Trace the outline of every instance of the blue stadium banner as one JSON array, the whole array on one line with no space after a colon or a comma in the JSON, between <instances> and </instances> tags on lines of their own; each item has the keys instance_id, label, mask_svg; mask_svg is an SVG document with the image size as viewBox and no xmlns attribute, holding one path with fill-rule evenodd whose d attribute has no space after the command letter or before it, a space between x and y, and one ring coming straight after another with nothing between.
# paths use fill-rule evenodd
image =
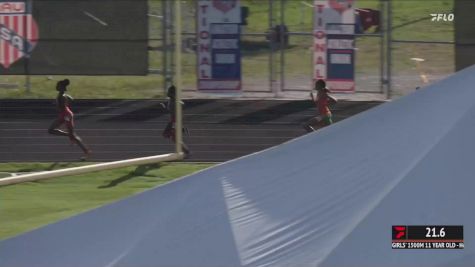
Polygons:
<instances>
[{"instance_id":1,"label":"blue stadium banner","mask_svg":"<svg viewBox=\"0 0 475 267\"><path fill-rule=\"evenodd\" d=\"M239 92L241 89L241 67L240 34L241 12L239 0L201 0L197 2L197 33L198 39L197 56L198 90L202 91L221 92Z\"/></svg>"},{"instance_id":2,"label":"blue stadium banner","mask_svg":"<svg viewBox=\"0 0 475 267\"><path fill-rule=\"evenodd\" d=\"M313 37L314 35L313 76L313 81L320 79L326 80L328 86L332 92L343 93L349 93L354 92L355 88L354 83L354 71L354 52L348 52L354 48L343 48L350 43L354 43L353 37L355 26L355 0L314 0Z\"/></svg>"},{"instance_id":3,"label":"blue stadium banner","mask_svg":"<svg viewBox=\"0 0 475 267\"><path fill-rule=\"evenodd\" d=\"M327 83L332 90L344 93L351 93L355 91L355 41L354 36L355 24L327 24L327 33L326 37L327 49Z\"/></svg>"}]
</instances>

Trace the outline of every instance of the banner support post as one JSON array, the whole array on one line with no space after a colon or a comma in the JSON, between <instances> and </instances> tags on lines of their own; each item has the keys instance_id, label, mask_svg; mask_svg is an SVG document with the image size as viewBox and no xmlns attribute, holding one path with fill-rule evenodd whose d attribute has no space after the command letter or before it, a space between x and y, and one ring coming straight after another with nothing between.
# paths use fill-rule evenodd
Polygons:
<instances>
[{"instance_id":1,"label":"banner support post","mask_svg":"<svg viewBox=\"0 0 475 267\"><path fill-rule=\"evenodd\" d=\"M280 50L281 48L280 55L280 89L278 93L277 92L276 97L284 91L285 87L285 49L286 47L285 40L287 36L287 33L284 33L285 13L285 1L287 0L280 0L280 27L279 25L280 31L280 37L279 35L280 41Z\"/></svg>"},{"instance_id":2,"label":"banner support post","mask_svg":"<svg viewBox=\"0 0 475 267\"><path fill-rule=\"evenodd\" d=\"M379 37L380 53L380 67L379 71L380 79L380 93L382 94L384 93L385 75L384 68L385 70L385 56L384 43L386 32L384 29L386 23L385 20L386 19L385 12L385 6L383 2L385 0L379 0L379 7L380 15L379 20L380 26L379 24L379 29L381 36Z\"/></svg>"},{"instance_id":3,"label":"banner support post","mask_svg":"<svg viewBox=\"0 0 475 267\"><path fill-rule=\"evenodd\" d=\"M269 44L269 65L268 63L269 69L269 86L271 91L275 94L277 94L274 87L274 40L273 40L275 36L273 30L274 30L274 26L273 19L274 21L273 6L273 0L268 0L269 2L269 34L268 38Z\"/></svg>"},{"instance_id":4,"label":"banner support post","mask_svg":"<svg viewBox=\"0 0 475 267\"><path fill-rule=\"evenodd\" d=\"M175 76L176 92L175 107L176 111L175 134L175 139L176 151L178 154L182 153L182 115L181 94L182 90L181 71L181 51L182 47L181 32L182 34L181 25L181 1L175 1Z\"/></svg>"}]
</instances>

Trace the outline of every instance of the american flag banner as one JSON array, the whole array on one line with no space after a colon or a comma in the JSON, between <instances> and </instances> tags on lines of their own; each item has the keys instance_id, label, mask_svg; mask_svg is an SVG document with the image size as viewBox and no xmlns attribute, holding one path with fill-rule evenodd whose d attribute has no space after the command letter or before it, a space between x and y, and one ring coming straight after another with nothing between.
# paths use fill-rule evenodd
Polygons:
<instances>
[{"instance_id":1,"label":"american flag banner","mask_svg":"<svg viewBox=\"0 0 475 267\"><path fill-rule=\"evenodd\" d=\"M20 59L29 56L37 44L38 38L38 27L31 13L30 1L0 1L0 64L6 69L10 68L10 66Z\"/></svg>"},{"instance_id":2,"label":"american flag banner","mask_svg":"<svg viewBox=\"0 0 475 267\"><path fill-rule=\"evenodd\" d=\"M148 20L148 0L0 0L0 75L147 75L149 67L148 60L149 53Z\"/></svg>"}]
</instances>

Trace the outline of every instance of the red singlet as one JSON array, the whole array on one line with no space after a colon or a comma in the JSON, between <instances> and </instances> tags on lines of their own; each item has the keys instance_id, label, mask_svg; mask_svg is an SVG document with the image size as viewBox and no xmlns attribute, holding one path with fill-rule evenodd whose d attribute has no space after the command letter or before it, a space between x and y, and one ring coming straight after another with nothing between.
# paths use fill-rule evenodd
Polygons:
<instances>
[{"instance_id":1,"label":"red singlet","mask_svg":"<svg viewBox=\"0 0 475 267\"><path fill-rule=\"evenodd\" d=\"M61 110L61 106L60 102L63 102L64 100L64 109L61 111L59 113L59 117L58 119L60 123L64 123L69 127L74 127L74 121L73 119L74 115L69 106L69 102L67 98L63 94L61 97L64 99L60 100L58 96L57 100L58 104L58 108Z\"/></svg>"},{"instance_id":2,"label":"red singlet","mask_svg":"<svg viewBox=\"0 0 475 267\"><path fill-rule=\"evenodd\" d=\"M318 110L320 115L331 115L331 112L328 106L329 104L328 98L326 94L318 94L316 104Z\"/></svg>"}]
</instances>

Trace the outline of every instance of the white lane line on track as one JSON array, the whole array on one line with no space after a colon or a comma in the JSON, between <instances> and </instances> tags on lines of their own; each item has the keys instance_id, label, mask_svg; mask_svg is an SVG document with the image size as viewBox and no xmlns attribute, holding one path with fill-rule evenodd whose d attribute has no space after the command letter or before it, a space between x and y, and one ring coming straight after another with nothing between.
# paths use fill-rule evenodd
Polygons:
<instances>
[{"instance_id":1,"label":"white lane line on track","mask_svg":"<svg viewBox=\"0 0 475 267\"><path fill-rule=\"evenodd\" d=\"M258 144L249 144L251 143L243 144L227 144L225 143L221 144L213 143L211 144L193 144L193 148L195 146L231 146L229 147L238 146L238 147L245 146L259 147L262 146L272 146L276 145L275 143L271 144L260 143ZM157 144L120 144L110 144L88 143L88 145L93 146L109 146L113 147L132 146L154 146L152 147L161 146L173 146L173 144ZM63 147L70 147L70 145L68 144L15 144L14 147L39 147L43 146L50 147L54 146ZM3 146L10 147L10 145L0 145L1 148ZM0 152L1 153L12 153L10 152ZM46 152L44 153L48 153L50 152Z\"/></svg>"},{"instance_id":2,"label":"white lane line on track","mask_svg":"<svg viewBox=\"0 0 475 267\"><path fill-rule=\"evenodd\" d=\"M135 155L143 155L143 153L148 153L151 155L156 155L162 153L171 153L172 151L168 152L164 151L158 151L154 150L150 151L133 151L126 150L122 151L101 151L93 152L92 156L102 154L110 154L125 153ZM258 151L246 151L226 150L192 150L193 154L202 153L209 153L218 154L225 153L232 154L247 155L247 154L256 152ZM33 155L61 155L65 154L78 155L82 152L16 152L15 155L20 155L24 154L29 155L29 154ZM0 152L0 155L5 154L8 152ZM266 148L261 148L262 151ZM36 160L37 162L42 160Z\"/></svg>"},{"instance_id":3,"label":"white lane line on track","mask_svg":"<svg viewBox=\"0 0 475 267\"><path fill-rule=\"evenodd\" d=\"M136 137L145 138L161 138L162 141L162 137L157 135L151 136L115 136L93 135L81 135L82 137L93 138L101 137L109 139L113 138L120 139L134 139L134 141ZM222 138L227 140L234 139L282 139L289 140L289 138L295 138L299 136L270 137L266 136L255 137L237 136L235 137L224 137ZM5 137L1 136L0 139L42 139L59 140L60 138L59 137L49 136L37 136L39 137L33 136L24 136L20 137L14 136L9 136ZM216 138L216 136L199 136L191 135L193 136L185 137L186 139L191 138L206 138L208 139L212 138ZM11 145L15 147L15 144Z\"/></svg>"},{"instance_id":4,"label":"white lane line on track","mask_svg":"<svg viewBox=\"0 0 475 267\"><path fill-rule=\"evenodd\" d=\"M198 131L234 131L232 132L239 131L246 131L250 130L255 131L286 131L290 130L287 127L283 129L267 128L245 128L235 127L223 128L225 127L219 128L196 128L185 125L189 130ZM164 129L162 128L139 129L135 128L130 129L120 128L94 128L78 127L82 131L121 131L160 131ZM34 131L44 131L48 128L9 128L7 129L0 129L0 131L17 131L17 130L21 131L25 130ZM298 126L300 124L289 124L285 126L294 125Z\"/></svg>"},{"instance_id":5,"label":"white lane line on track","mask_svg":"<svg viewBox=\"0 0 475 267\"><path fill-rule=\"evenodd\" d=\"M84 14L100 24L104 26L108 26L108 24L104 21L100 19L92 14L86 11L83 11L83 15Z\"/></svg>"}]
</instances>

